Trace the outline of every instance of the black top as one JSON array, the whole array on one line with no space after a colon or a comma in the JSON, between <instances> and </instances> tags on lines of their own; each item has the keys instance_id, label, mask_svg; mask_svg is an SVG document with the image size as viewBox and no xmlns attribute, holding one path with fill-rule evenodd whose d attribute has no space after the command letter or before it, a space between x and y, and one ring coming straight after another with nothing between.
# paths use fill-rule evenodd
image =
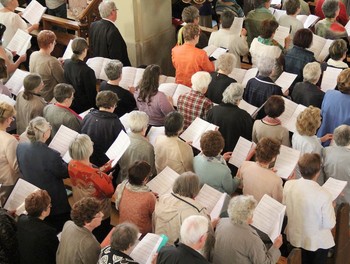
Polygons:
<instances>
[{"instance_id":1,"label":"black top","mask_svg":"<svg viewBox=\"0 0 350 264\"><path fill-rule=\"evenodd\" d=\"M17 227L18 225L17 236L19 245L21 264L52 264L56 263L56 253L58 246L59 242L56 234L56 230L50 226L42 220L38 218L25 215L21 215L18 220Z\"/></svg>"},{"instance_id":2,"label":"black top","mask_svg":"<svg viewBox=\"0 0 350 264\"><path fill-rule=\"evenodd\" d=\"M19 260L18 242L16 238L16 231L17 229L15 220L9 215L5 209L0 208L0 264L16 264L20 263Z\"/></svg>"},{"instance_id":3,"label":"black top","mask_svg":"<svg viewBox=\"0 0 350 264\"><path fill-rule=\"evenodd\" d=\"M117 85L113 85L109 84L105 81L103 81L100 86L100 91L111 91L117 94L117 95L119 99L117 106L114 112L116 114L120 117L124 115L126 113L128 113L132 111L136 108L136 102L132 93L125 89Z\"/></svg>"},{"instance_id":4,"label":"black top","mask_svg":"<svg viewBox=\"0 0 350 264\"><path fill-rule=\"evenodd\" d=\"M291 95L294 102L298 104L301 104L307 107L311 105L317 107L321 109L322 103L325 93L317 86L309 82L298 82L294 87L293 91Z\"/></svg>"},{"instance_id":5,"label":"black top","mask_svg":"<svg viewBox=\"0 0 350 264\"><path fill-rule=\"evenodd\" d=\"M138 264L138 262L134 261L130 256L118 250L111 248L111 246L107 246L101 250L100 259L101 261L98 263L113 264L127 264L125 263L134 264Z\"/></svg>"},{"instance_id":6,"label":"black top","mask_svg":"<svg viewBox=\"0 0 350 264\"><path fill-rule=\"evenodd\" d=\"M236 83L236 80L224 74L223 74L216 72L215 72L210 73L210 74L212 78L211 82L208 87L208 89L205 95L208 98L214 103L219 104L222 102L222 94L228 86L232 83Z\"/></svg>"}]
</instances>

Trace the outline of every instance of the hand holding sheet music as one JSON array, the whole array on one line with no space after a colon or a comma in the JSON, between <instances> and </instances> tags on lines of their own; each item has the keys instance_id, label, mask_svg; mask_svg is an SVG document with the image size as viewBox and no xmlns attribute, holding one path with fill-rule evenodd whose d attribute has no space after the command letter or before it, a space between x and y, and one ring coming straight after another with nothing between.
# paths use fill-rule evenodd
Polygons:
<instances>
[{"instance_id":1,"label":"hand holding sheet music","mask_svg":"<svg viewBox=\"0 0 350 264\"><path fill-rule=\"evenodd\" d=\"M339 196L346 186L347 185L347 181L338 180L331 177L323 184L322 188L326 189L326 190L332 195L333 201Z\"/></svg>"},{"instance_id":2,"label":"hand holding sheet music","mask_svg":"<svg viewBox=\"0 0 350 264\"><path fill-rule=\"evenodd\" d=\"M20 56L24 55L29 47L32 36L30 35L26 32L18 28L15 34L8 44L6 48L11 51L15 52Z\"/></svg>"},{"instance_id":3,"label":"hand holding sheet music","mask_svg":"<svg viewBox=\"0 0 350 264\"><path fill-rule=\"evenodd\" d=\"M30 72L24 71L19 69L15 69L17 70L15 71L7 82L6 85L11 92L12 94L17 96L23 89L24 91L23 81L26 76L30 74Z\"/></svg>"},{"instance_id":4,"label":"hand holding sheet music","mask_svg":"<svg viewBox=\"0 0 350 264\"><path fill-rule=\"evenodd\" d=\"M108 158L113 161L111 166L114 167L117 163L128 147L129 147L130 143L130 139L128 135L123 131L121 131L118 136L114 142L109 148L106 153L105 153Z\"/></svg>"},{"instance_id":5,"label":"hand holding sheet music","mask_svg":"<svg viewBox=\"0 0 350 264\"><path fill-rule=\"evenodd\" d=\"M32 0L23 12L22 17L27 20L30 24L38 24L40 21L42 16L45 12L46 11L46 7L43 6L38 2L34 0Z\"/></svg>"},{"instance_id":6,"label":"hand holding sheet music","mask_svg":"<svg viewBox=\"0 0 350 264\"><path fill-rule=\"evenodd\" d=\"M281 177L281 178L286 179L291 175L295 168L299 159L300 155L300 151L281 145L280 150L280 154L277 156L274 168L276 170L276 174Z\"/></svg>"}]
</instances>

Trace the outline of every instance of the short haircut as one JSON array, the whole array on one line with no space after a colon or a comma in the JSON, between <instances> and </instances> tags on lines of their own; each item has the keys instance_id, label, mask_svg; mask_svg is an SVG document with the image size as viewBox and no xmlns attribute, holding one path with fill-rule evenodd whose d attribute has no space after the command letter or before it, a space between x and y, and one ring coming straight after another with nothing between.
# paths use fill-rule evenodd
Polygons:
<instances>
[{"instance_id":1,"label":"short haircut","mask_svg":"<svg viewBox=\"0 0 350 264\"><path fill-rule=\"evenodd\" d=\"M75 160L80 160L89 159L93 152L93 143L88 135L84 134L79 134L71 143L69 147L69 153L72 159Z\"/></svg>"},{"instance_id":2,"label":"short haircut","mask_svg":"<svg viewBox=\"0 0 350 264\"><path fill-rule=\"evenodd\" d=\"M270 138L266 137L262 137L259 141L256 147L256 159L258 162L269 163L280 153L280 149L281 143L277 140Z\"/></svg>"},{"instance_id":3,"label":"short haircut","mask_svg":"<svg viewBox=\"0 0 350 264\"><path fill-rule=\"evenodd\" d=\"M173 185L172 191L174 193L185 197L194 198L196 197L200 190L200 185L198 176L192 172L184 172L186 173L182 173L179 177L177 177Z\"/></svg>"},{"instance_id":4,"label":"short haircut","mask_svg":"<svg viewBox=\"0 0 350 264\"><path fill-rule=\"evenodd\" d=\"M270 117L275 118L279 117L285 110L285 103L281 96L276 95L272 95L267 101L264 107L264 110L267 116L268 115Z\"/></svg>"},{"instance_id":5,"label":"short haircut","mask_svg":"<svg viewBox=\"0 0 350 264\"><path fill-rule=\"evenodd\" d=\"M197 8L193 6L187 6L189 7L185 7L182 12L182 21L186 22L187 23L193 23L195 19L199 18L199 12L198 8Z\"/></svg>"},{"instance_id":6,"label":"short haircut","mask_svg":"<svg viewBox=\"0 0 350 264\"><path fill-rule=\"evenodd\" d=\"M319 154L315 153L304 153L299 159L298 164L299 170L303 178L311 180L320 170L321 168L321 158Z\"/></svg>"},{"instance_id":7,"label":"short haircut","mask_svg":"<svg viewBox=\"0 0 350 264\"><path fill-rule=\"evenodd\" d=\"M200 146L204 155L207 157L215 157L220 154L224 147L225 142L223 137L219 131L208 131L204 133L203 133L200 140Z\"/></svg>"},{"instance_id":8,"label":"short haircut","mask_svg":"<svg viewBox=\"0 0 350 264\"><path fill-rule=\"evenodd\" d=\"M185 244L186 245L193 245L197 243L198 243L202 236L206 235L208 231L209 226L209 222L207 218L205 216L199 215L194 215L187 217L183 222L180 229L181 242Z\"/></svg>"},{"instance_id":9,"label":"short haircut","mask_svg":"<svg viewBox=\"0 0 350 264\"><path fill-rule=\"evenodd\" d=\"M130 184L140 186L144 185L143 184L145 179L150 176L151 172L151 167L149 163L145 161L136 161L129 169L128 171L129 179Z\"/></svg>"},{"instance_id":10,"label":"short haircut","mask_svg":"<svg viewBox=\"0 0 350 264\"><path fill-rule=\"evenodd\" d=\"M223 95L223 97L222 102L237 105L242 98L243 96L244 88L241 84L237 83L231 83L225 90L222 95Z\"/></svg>"},{"instance_id":11,"label":"short haircut","mask_svg":"<svg viewBox=\"0 0 350 264\"><path fill-rule=\"evenodd\" d=\"M27 135L28 139L32 142L36 142L40 140L45 132L51 127L49 122L47 122L45 118L38 116L31 120L29 123L26 132L27 130Z\"/></svg>"},{"instance_id":12,"label":"short haircut","mask_svg":"<svg viewBox=\"0 0 350 264\"><path fill-rule=\"evenodd\" d=\"M125 251L131 247L135 244L138 238L138 235L139 231L136 225L135 225L131 223L126 222L119 224L115 227L111 237L111 248L115 250L121 251Z\"/></svg>"},{"instance_id":13,"label":"short haircut","mask_svg":"<svg viewBox=\"0 0 350 264\"><path fill-rule=\"evenodd\" d=\"M37 37L37 41L39 46L39 48L41 48L45 49L49 47L49 45L55 42L57 38L54 32L50 30L41 30L38 35Z\"/></svg>"},{"instance_id":14,"label":"short haircut","mask_svg":"<svg viewBox=\"0 0 350 264\"><path fill-rule=\"evenodd\" d=\"M169 137L176 136L177 136L179 131L183 128L184 118L182 114L176 111L173 111L166 115L164 123L165 131L165 135Z\"/></svg>"},{"instance_id":15,"label":"short haircut","mask_svg":"<svg viewBox=\"0 0 350 264\"><path fill-rule=\"evenodd\" d=\"M227 10L223 12L220 17L221 21L222 28L230 28L234 20L234 16L235 17L233 12L228 10Z\"/></svg>"},{"instance_id":16,"label":"short haircut","mask_svg":"<svg viewBox=\"0 0 350 264\"><path fill-rule=\"evenodd\" d=\"M279 25L277 21L273 19L268 19L263 21L262 22L261 26L260 35L261 37L267 39L272 37L273 33L275 33L275 32Z\"/></svg>"},{"instance_id":17,"label":"short haircut","mask_svg":"<svg viewBox=\"0 0 350 264\"><path fill-rule=\"evenodd\" d=\"M107 108L111 108L116 106L119 99L116 93L115 93L111 91L101 91L97 94L96 99L96 105L99 109L100 107Z\"/></svg>"},{"instance_id":18,"label":"short haircut","mask_svg":"<svg viewBox=\"0 0 350 264\"><path fill-rule=\"evenodd\" d=\"M7 78L8 74L7 76L7 67L4 59L2 58L0 58L0 79L4 79Z\"/></svg>"},{"instance_id":19,"label":"short haircut","mask_svg":"<svg viewBox=\"0 0 350 264\"><path fill-rule=\"evenodd\" d=\"M7 7L8 4L14 0L0 0L0 3L5 7Z\"/></svg>"},{"instance_id":20,"label":"short haircut","mask_svg":"<svg viewBox=\"0 0 350 264\"><path fill-rule=\"evenodd\" d=\"M227 75L231 73L237 61L237 60L233 54L231 53L225 53L221 55L220 55L217 61L216 60L216 65L217 69L222 71Z\"/></svg>"},{"instance_id":21,"label":"short haircut","mask_svg":"<svg viewBox=\"0 0 350 264\"><path fill-rule=\"evenodd\" d=\"M0 124L3 124L5 121L7 119L14 116L16 113L15 108L11 105L5 102L0 102Z\"/></svg>"},{"instance_id":22,"label":"short haircut","mask_svg":"<svg viewBox=\"0 0 350 264\"><path fill-rule=\"evenodd\" d=\"M350 94L350 69L345 69L338 75L337 82L337 86L340 92L344 93L345 94Z\"/></svg>"},{"instance_id":23,"label":"short haircut","mask_svg":"<svg viewBox=\"0 0 350 264\"><path fill-rule=\"evenodd\" d=\"M191 80L192 85L192 89L195 91L201 92L203 95L207 89L212 79L209 73L204 71L199 71L192 75Z\"/></svg>"},{"instance_id":24,"label":"short haircut","mask_svg":"<svg viewBox=\"0 0 350 264\"><path fill-rule=\"evenodd\" d=\"M297 132L301 135L310 136L314 136L317 130L321 124L321 111L318 107L309 106L302 112L298 115L296 122L296 128Z\"/></svg>"},{"instance_id":25,"label":"short haircut","mask_svg":"<svg viewBox=\"0 0 350 264\"><path fill-rule=\"evenodd\" d=\"M293 38L293 45L303 48L308 48L311 46L313 39L313 34L311 30L309 29L300 29L298 30L297 30Z\"/></svg>"},{"instance_id":26,"label":"short haircut","mask_svg":"<svg viewBox=\"0 0 350 264\"><path fill-rule=\"evenodd\" d=\"M305 65L303 69L303 77L304 81L307 81L312 83L316 83L319 79L321 75L322 71L321 72L321 67L320 63L316 62L310 62Z\"/></svg>"},{"instance_id":27,"label":"short haircut","mask_svg":"<svg viewBox=\"0 0 350 264\"><path fill-rule=\"evenodd\" d=\"M337 61L341 59L347 52L347 44L345 40L341 39L336 39L338 40L334 40L329 48L329 54L332 59Z\"/></svg>"},{"instance_id":28,"label":"short haircut","mask_svg":"<svg viewBox=\"0 0 350 264\"><path fill-rule=\"evenodd\" d=\"M99 5L98 9L100 14L101 18L106 18L111 15L112 11L117 10L117 8L114 2L112 1L102 1Z\"/></svg>"},{"instance_id":29,"label":"short haircut","mask_svg":"<svg viewBox=\"0 0 350 264\"><path fill-rule=\"evenodd\" d=\"M75 90L72 85L64 83L58 83L54 88L54 98L55 98L57 102L61 103L66 99L71 98L75 91Z\"/></svg>"},{"instance_id":30,"label":"short haircut","mask_svg":"<svg viewBox=\"0 0 350 264\"><path fill-rule=\"evenodd\" d=\"M273 71L275 66L276 60L275 58L260 56L257 59L257 65L258 71L260 76L266 77L270 76Z\"/></svg>"},{"instance_id":31,"label":"short haircut","mask_svg":"<svg viewBox=\"0 0 350 264\"><path fill-rule=\"evenodd\" d=\"M271 0L253 0L254 6L255 9L261 7L265 5L265 3L269 2Z\"/></svg>"},{"instance_id":32,"label":"short haircut","mask_svg":"<svg viewBox=\"0 0 350 264\"><path fill-rule=\"evenodd\" d=\"M88 45L87 41L84 38L78 37L72 41L71 49L72 47L73 54L71 58L72 60L77 61L79 56L83 53L85 49L88 49Z\"/></svg>"},{"instance_id":33,"label":"short haircut","mask_svg":"<svg viewBox=\"0 0 350 264\"><path fill-rule=\"evenodd\" d=\"M227 212L232 223L237 224L242 224L247 223L247 220L253 217L253 213L257 205L257 202L253 196L251 195L243 196L245 195L240 195L232 198L229 203L228 207Z\"/></svg>"},{"instance_id":34,"label":"short haircut","mask_svg":"<svg viewBox=\"0 0 350 264\"><path fill-rule=\"evenodd\" d=\"M186 24L183 29L183 36L185 41L190 41L195 39L195 37L200 35L200 28L199 26L192 23L188 23L190 24Z\"/></svg>"},{"instance_id":35,"label":"short haircut","mask_svg":"<svg viewBox=\"0 0 350 264\"><path fill-rule=\"evenodd\" d=\"M47 210L50 205L51 201L51 199L47 191L45 190L38 190L28 195L25 199L25 210L27 211L28 215L33 217L37 217L41 216L42 212L46 210Z\"/></svg>"},{"instance_id":36,"label":"short haircut","mask_svg":"<svg viewBox=\"0 0 350 264\"><path fill-rule=\"evenodd\" d=\"M338 0L326 0L322 5L322 10L326 18L335 18L336 14L336 13L339 9L339 4Z\"/></svg>"},{"instance_id":37,"label":"short haircut","mask_svg":"<svg viewBox=\"0 0 350 264\"><path fill-rule=\"evenodd\" d=\"M350 144L350 126L346 125L340 125L335 129L333 134L333 138L337 146L344 146L342 147L349 146Z\"/></svg>"},{"instance_id":38,"label":"short haircut","mask_svg":"<svg viewBox=\"0 0 350 264\"><path fill-rule=\"evenodd\" d=\"M287 15L292 15L296 14L301 5L299 0L287 0L284 4L284 6L286 10Z\"/></svg>"},{"instance_id":39,"label":"short haircut","mask_svg":"<svg viewBox=\"0 0 350 264\"><path fill-rule=\"evenodd\" d=\"M123 64L118 60L113 60L106 64L106 65L104 68L105 73L109 80L116 80L120 78L122 74L122 72Z\"/></svg>"},{"instance_id":40,"label":"short haircut","mask_svg":"<svg viewBox=\"0 0 350 264\"><path fill-rule=\"evenodd\" d=\"M142 131L144 129L148 127L149 119L149 115L148 117L147 113L140 111L133 111L129 113L128 118L128 122L127 122L131 131L134 133L138 133Z\"/></svg>"},{"instance_id":41,"label":"short haircut","mask_svg":"<svg viewBox=\"0 0 350 264\"><path fill-rule=\"evenodd\" d=\"M23 98L26 100L31 100L33 97L33 90L40 86L42 82L42 79L40 75L35 73L31 73L25 77L23 81L24 90L23 94Z\"/></svg>"},{"instance_id":42,"label":"short haircut","mask_svg":"<svg viewBox=\"0 0 350 264\"><path fill-rule=\"evenodd\" d=\"M85 224L90 223L101 210L101 204L99 200L95 198L91 197L85 197L75 203L74 204L71 211L71 218L76 225L82 228Z\"/></svg>"}]
</instances>

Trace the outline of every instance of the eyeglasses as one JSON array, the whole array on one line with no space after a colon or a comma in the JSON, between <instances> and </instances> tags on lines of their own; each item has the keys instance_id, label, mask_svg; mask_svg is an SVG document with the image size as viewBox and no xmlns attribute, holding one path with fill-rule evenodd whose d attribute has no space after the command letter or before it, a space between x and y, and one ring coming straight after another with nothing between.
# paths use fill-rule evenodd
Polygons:
<instances>
[{"instance_id":1,"label":"eyeglasses","mask_svg":"<svg viewBox=\"0 0 350 264\"><path fill-rule=\"evenodd\" d=\"M52 206L51 202L47 207L47 209L51 208Z\"/></svg>"}]
</instances>

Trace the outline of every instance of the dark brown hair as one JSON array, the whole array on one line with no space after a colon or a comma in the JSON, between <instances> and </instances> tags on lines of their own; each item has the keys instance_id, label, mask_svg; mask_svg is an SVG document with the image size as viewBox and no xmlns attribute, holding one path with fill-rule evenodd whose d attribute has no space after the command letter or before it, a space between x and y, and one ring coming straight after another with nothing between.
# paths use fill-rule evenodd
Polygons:
<instances>
[{"instance_id":1,"label":"dark brown hair","mask_svg":"<svg viewBox=\"0 0 350 264\"><path fill-rule=\"evenodd\" d=\"M220 153L224 147L224 139L219 131L208 131L204 133L203 133L200 140L200 146L204 155L208 157L214 157L220 154Z\"/></svg>"},{"instance_id":2,"label":"dark brown hair","mask_svg":"<svg viewBox=\"0 0 350 264\"><path fill-rule=\"evenodd\" d=\"M143 185L144 180L149 176L150 176L151 168L150 164L145 161L136 161L129 169L128 171L129 179L130 184L139 186Z\"/></svg>"},{"instance_id":3,"label":"dark brown hair","mask_svg":"<svg viewBox=\"0 0 350 264\"><path fill-rule=\"evenodd\" d=\"M42 213L43 211L47 210L50 205L51 201L51 199L47 191L45 190L38 190L26 197L25 202L25 209L30 216L35 217L39 217Z\"/></svg>"},{"instance_id":4,"label":"dark brown hair","mask_svg":"<svg viewBox=\"0 0 350 264\"><path fill-rule=\"evenodd\" d=\"M85 197L75 203L71 211L71 218L76 225L80 227L83 227L86 223L90 223L101 210L101 205L100 201L95 198L91 197Z\"/></svg>"},{"instance_id":5,"label":"dark brown hair","mask_svg":"<svg viewBox=\"0 0 350 264\"><path fill-rule=\"evenodd\" d=\"M281 96L276 95L272 95L267 101L264 107L264 110L267 116L268 115L270 117L275 118L279 117L285 110L285 103Z\"/></svg>"},{"instance_id":6,"label":"dark brown hair","mask_svg":"<svg viewBox=\"0 0 350 264\"><path fill-rule=\"evenodd\" d=\"M266 38L271 38L273 33L275 33L275 32L279 25L277 21L270 19L266 19L268 20L264 20L261 25L260 36L263 38L268 39Z\"/></svg>"},{"instance_id":7,"label":"dark brown hair","mask_svg":"<svg viewBox=\"0 0 350 264\"><path fill-rule=\"evenodd\" d=\"M298 166L301 174L303 178L311 180L320 170L321 168L321 158L319 154L315 153L306 153L299 159L298 164Z\"/></svg>"},{"instance_id":8,"label":"dark brown hair","mask_svg":"<svg viewBox=\"0 0 350 264\"><path fill-rule=\"evenodd\" d=\"M313 34L311 30L309 29L299 29L295 34L293 39L293 43L294 45L305 49L310 47L312 43L313 39Z\"/></svg>"},{"instance_id":9,"label":"dark brown hair","mask_svg":"<svg viewBox=\"0 0 350 264\"><path fill-rule=\"evenodd\" d=\"M257 145L256 150L256 160L259 162L268 163L272 161L280 152L280 142L274 139L266 137L262 137L264 138L260 139Z\"/></svg>"}]
</instances>

